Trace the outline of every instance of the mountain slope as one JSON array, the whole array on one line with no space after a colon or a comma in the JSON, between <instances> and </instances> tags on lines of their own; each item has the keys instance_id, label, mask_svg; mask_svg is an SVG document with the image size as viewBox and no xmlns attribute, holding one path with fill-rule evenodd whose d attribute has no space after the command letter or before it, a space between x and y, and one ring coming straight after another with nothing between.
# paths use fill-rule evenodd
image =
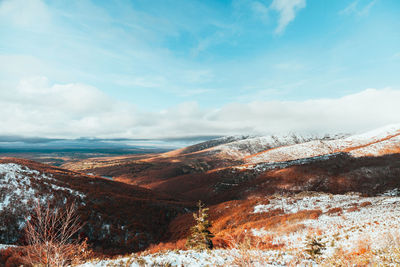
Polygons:
<instances>
[{"instance_id":1,"label":"mountain slope","mask_svg":"<svg viewBox=\"0 0 400 267\"><path fill-rule=\"evenodd\" d=\"M392 125L363 134L351 136L346 138L342 138L334 140L318 140L297 144L278 147L274 149L268 149L264 151L245 158L246 163L275 162L279 162L319 156L341 152L348 152L350 155L358 157L367 156L377 156L389 153L396 153L400 151L400 125Z\"/></svg>"},{"instance_id":2,"label":"mountain slope","mask_svg":"<svg viewBox=\"0 0 400 267\"><path fill-rule=\"evenodd\" d=\"M78 204L78 213L82 221L87 223L82 230L81 235L88 237L89 241L96 249L107 248L105 252L110 253L139 250L144 248L150 244L159 242L164 236L169 221L179 213L185 212L183 205L164 195L154 193L147 189L112 181L102 178L86 175L49 166L26 160L7 158L0 160L0 243L14 243L23 242L24 218L30 214L34 205L38 201L42 204L51 203L52 207L62 207L67 203L73 201Z\"/></svg>"},{"instance_id":3,"label":"mountain slope","mask_svg":"<svg viewBox=\"0 0 400 267\"><path fill-rule=\"evenodd\" d=\"M79 213L82 219L88 222L83 232L95 247L108 249L108 253L142 250L152 243L183 241L194 221L190 213L196 201L203 200L210 207L211 219L215 222L212 231L217 235L216 244L223 246L227 236L251 231L257 234L278 235L283 231L282 238L270 246L290 245L287 241L306 226L299 237L302 241L308 231L314 231L316 226L329 232L329 227L321 224L317 219L334 225L339 210L351 219L354 214L362 216L362 223L370 228L371 219L384 223L378 216L369 216L368 212L386 208L397 209L395 204L389 196L398 196L400 191L400 125L394 125L360 135L324 137L326 138L288 136L276 137L243 137L227 138L161 154L87 159L66 165L71 171L25 160L9 159L0 159L0 243L15 243L20 239L23 220L35 201L51 201L56 205L63 205L70 200L79 203ZM331 194L339 194L339 202L331 201L337 197ZM346 223L346 218L339 217L342 224ZM11 225L9 229L1 228L2 225ZM93 175L107 176L107 179ZM388 228L382 224L382 231Z\"/></svg>"},{"instance_id":4,"label":"mountain slope","mask_svg":"<svg viewBox=\"0 0 400 267\"><path fill-rule=\"evenodd\" d=\"M112 176L115 180L144 187L191 201L202 199L213 203L234 199L243 195L257 186L270 193L285 190L291 191L308 190L315 188L328 192L343 192L358 189L371 195L374 189L368 190L360 184L365 176L365 170L370 169L373 175L374 185L383 190L389 186L380 187L374 182L390 185L388 181L397 175L397 155L392 155L400 152L400 125L392 125L365 134L350 136L340 135L323 137L290 135L286 136L270 136L258 137L244 136L233 138L223 138L178 150L145 158L120 161L114 161L110 160L99 164L93 168L84 168L91 165L90 159L65 166L71 169L103 175ZM348 175L353 178L355 182L351 182L352 186L346 189L345 183L337 182L344 179L341 175ZM266 182L261 182L260 177L268 177L269 186L260 186ZM341 168L349 172L338 173L334 171ZM394 166L388 171L384 168L388 165ZM332 188L321 186L328 183ZM372 155L376 158L363 159ZM280 175L275 174L281 169ZM368 186L373 184L366 182Z\"/></svg>"}]
</instances>

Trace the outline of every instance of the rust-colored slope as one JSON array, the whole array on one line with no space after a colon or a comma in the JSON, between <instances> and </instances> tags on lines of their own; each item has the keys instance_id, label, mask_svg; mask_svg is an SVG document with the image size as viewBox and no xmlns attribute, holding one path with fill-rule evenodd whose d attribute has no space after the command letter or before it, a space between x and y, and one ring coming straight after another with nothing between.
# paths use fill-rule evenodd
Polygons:
<instances>
[{"instance_id":1,"label":"rust-colored slope","mask_svg":"<svg viewBox=\"0 0 400 267\"><path fill-rule=\"evenodd\" d=\"M312 141L304 143L279 147L268 149L258 153L244 157L244 161L249 163L272 162L283 162L285 161L320 156L337 153L346 152L358 157L367 156L378 156L387 154L387 152L392 153L396 153L400 148L400 131L396 131L396 133L388 134L382 138L373 138L362 140L343 139L324 141Z\"/></svg>"},{"instance_id":2,"label":"rust-colored slope","mask_svg":"<svg viewBox=\"0 0 400 267\"><path fill-rule=\"evenodd\" d=\"M400 132L391 130L377 133L381 135L361 136L332 140L315 140L295 145L277 147L234 161L230 159L221 158L218 153L220 145L210 147L201 145L140 159L98 161L99 165L82 170L99 175L111 176L117 181L140 186L162 193L169 194L190 201L201 199L214 203L239 197L245 191L253 190L248 183L255 181L261 177L266 176L271 177L270 168L283 169L296 169L297 164L300 168L308 168L318 170L322 162L334 162L342 164L341 161L356 162L351 156L357 151L356 158L365 155L372 156L360 150L370 148L379 151L373 156L383 156L387 153L396 153L400 151ZM288 175L281 179L273 179L264 182L269 186L258 185L269 193L284 190L307 190L311 188L324 188L323 190L334 192L338 188L346 189L338 181L330 184L331 188L322 187L323 182L316 178L314 180L298 172L290 180ZM261 159L255 162L248 160L263 154L286 149L292 147L297 147L290 151L290 157L283 157L275 161L265 161ZM335 167L327 164L325 169L320 175L332 179L341 180L331 174ZM319 156L326 154L330 155L324 158ZM297 158L306 160L296 162ZM228 145L235 145L234 141ZM343 155L334 156L343 152ZM276 164L271 167L269 163ZM266 166L264 162L269 162ZM286 168L291 165L295 166Z\"/></svg>"},{"instance_id":3,"label":"rust-colored slope","mask_svg":"<svg viewBox=\"0 0 400 267\"><path fill-rule=\"evenodd\" d=\"M37 193L37 197L43 198L49 195L53 206L65 205L64 199L77 202L79 207L78 212L82 222L86 223L81 234L88 237L91 244L97 249L110 254L136 251L146 248L149 244L158 242L164 238L166 229L170 221L180 213L184 213L186 204L175 200L169 196L153 192L147 189L101 178L50 166L27 160L10 158L1 158L0 164L14 163L46 175L52 178L45 181L30 177L32 187ZM13 233L17 235L13 240L21 239L21 231L12 231L13 227L19 227L17 222L26 216L33 204L31 203L27 206L19 202L11 202L9 208L0 212L0 219L8 221L7 235ZM83 197L68 194L74 192L79 192ZM10 222L16 222L15 226ZM62 187L66 190L57 189ZM4 178L0 174L0 179ZM51 187L53 183L56 187ZM7 192L2 190L2 194Z\"/></svg>"},{"instance_id":4,"label":"rust-colored slope","mask_svg":"<svg viewBox=\"0 0 400 267\"><path fill-rule=\"evenodd\" d=\"M365 148L382 142L387 141L396 137L399 137L400 135L400 131L399 133L393 134L375 141L367 143L367 144L358 145L354 146L344 149L341 151L339 152L350 152L354 150L360 149L361 148ZM390 151L390 147L386 148Z\"/></svg>"}]
</instances>

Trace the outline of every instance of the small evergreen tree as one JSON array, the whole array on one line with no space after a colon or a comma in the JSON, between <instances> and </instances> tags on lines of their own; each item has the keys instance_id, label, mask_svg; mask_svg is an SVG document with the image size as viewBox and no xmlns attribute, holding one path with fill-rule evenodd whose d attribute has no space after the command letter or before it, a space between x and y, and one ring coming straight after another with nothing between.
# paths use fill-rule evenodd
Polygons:
<instances>
[{"instance_id":1,"label":"small evergreen tree","mask_svg":"<svg viewBox=\"0 0 400 267\"><path fill-rule=\"evenodd\" d=\"M326 246L324 242L322 242L321 238L312 237L308 237L305 251L310 257L314 259L315 258L318 256L322 255L322 251L326 249Z\"/></svg>"},{"instance_id":2,"label":"small evergreen tree","mask_svg":"<svg viewBox=\"0 0 400 267\"><path fill-rule=\"evenodd\" d=\"M215 237L209 230L211 224L208 220L208 213L207 213L209 209L204 207L204 205L200 200L198 203L198 212L193 214L196 224L191 229L191 233L186 242L186 247L191 249L200 250L200 251L213 248L213 244L211 238Z\"/></svg>"}]
</instances>

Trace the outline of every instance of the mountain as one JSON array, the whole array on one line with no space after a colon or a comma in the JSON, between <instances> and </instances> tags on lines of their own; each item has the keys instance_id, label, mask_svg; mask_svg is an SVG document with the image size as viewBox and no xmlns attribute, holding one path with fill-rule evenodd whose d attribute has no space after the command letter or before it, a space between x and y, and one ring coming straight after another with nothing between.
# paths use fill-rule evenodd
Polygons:
<instances>
[{"instance_id":1,"label":"mountain","mask_svg":"<svg viewBox=\"0 0 400 267\"><path fill-rule=\"evenodd\" d=\"M0 228L0 243L15 243L20 239L24 216L29 213L35 201L51 201L57 206L73 200L79 203L79 213L82 219L87 222L83 232L97 249L106 249L107 254L141 250L161 242L172 242L174 248L183 243L193 222L192 212L197 201L201 200L209 205L216 246L225 246L229 236L237 236L247 231L262 233L273 231L274 235L280 235L281 231L290 236L310 220L322 218L333 224L337 209L353 219L354 204L367 226L371 217L367 213L387 208L395 209L395 202L386 203L392 198L397 201L400 190L400 125L393 125L359 135L309 136L241 136L220 138L166 153L92 158L69 162L58 168L25 160L9 158L0 160L0 225L11 225L10 229ZM388 229L378 215L373 219L382 225L382 231ZM302 233L301 239L306 238L306 232ZM316 226L323 228L317 220ZM278 240L273 246L280 246Z\"/></svg>"},{"instance_id":2,"label":"mountain","mask_svg":"<svg viewBox=\"0 0 400 267\"><path fill-rule=\"evenodd\" d=\"M1 158L0 166L0 243L7 244L23 243L23 231L25 218L29 216L38 201L42 206L50 203L52 207L61 207L70 202L75 202L78 207L77 211L82 221L86 223L80 234L87 237L92 246L106 253L118 253L129 252L143 249L152 243L157 243L163 238L169 222L180 213L185 213L184 203L178 203L177 200L165 195L155 193L147 189L114 181L104 178L86 175L26 160L10 158Z\"/></svg>"},{"instance_id":3,"label":"mountain","mask_svg":"<svg viewBox=\"0 0 400 267\"><path fill-rule=\"evenodd\" d=\"M345 152L354 157L376 156L400 152L400 125L391 125L386 127L362 134L333 140L315 140L298 144L281 146L276 148L268 149L245 158L246 163L277 162L281 162L300 159L303 158L310 158L319 156Z\"/></svg>"},{"instance_id":4,"label":"mountain","mask_svg":"<svg viewBox=\"0 0 400 267\"><path fill-rule=\"evenodd\" d=\"M327 192L341 193L352 190L368 194L378 193L397 186L398 164L398 154L400 150L400 125L391 125L363 134L350 136L345 134L330 136L298 136L293 134L285 136L241 136L220 138L170 152L140 158L136 157L97 159L88 159L63 165L64 168L97 175L112 176L114 180L148 188L155 191L173 195L189 201L201 200L214 203L240 198L254 191L271 193L285 191L321 190Z\"/></svg>"}]
</instances>

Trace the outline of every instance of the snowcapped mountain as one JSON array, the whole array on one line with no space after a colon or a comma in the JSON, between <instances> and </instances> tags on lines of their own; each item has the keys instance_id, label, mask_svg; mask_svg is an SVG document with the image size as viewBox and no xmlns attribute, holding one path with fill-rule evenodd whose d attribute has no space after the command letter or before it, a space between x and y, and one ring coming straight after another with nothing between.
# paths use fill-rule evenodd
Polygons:
<instances>
[{"instance_id":1,"label":"snowcapped mountain","mask_svg":"<svg viewBox=\"0 0 400 267\"><path fill-rule=\"evenodd\" d=\"M254 136L233 136L225 137L205 142L172 152L166 153L171 156L194 154L202 154L215 155L222 159L241 160L251 164L265 162L282 162L314 157L342 152L346 152L353 156L359 157L364 156L376 156L391 153L399 152L400 124L394 124L362 134L355 135L341 134L320 136L316 135L298 135L294 134L284 135Z\"/></svg>"},{"instance_id":2,"label":"snowcapped mountain","mask_svg":"<svg viewBox=\"0 0 400 267\"><path fill-rule=\"evenodd\" d=\"M302 143L285 145L274 148L268 148L263 151L244 158L245 162L253 164L264 162L282 162L314 157L344 152L348 153L352 156L356 157L369 156L377 156L385 154L400 152L400 125L391 125L386 127L368 132L363 134L350 136L345 138L341 138L332 140L314 140Z\"/></svg>"},{"instance_id":3,"label":"snowcapped mountain","mask_svg":"<svg viewBox=\"0 0 400 267\"><path fill-rule=\"evenodd\" d=\"M224 160L242 160L255 154L268 150L281 147L294 145L312 141L323 141L334 140L346 137L346 134L327 135L321 136L313 134L303 135L293 133L286 135L278 135L256 136L247 135L231 136L224 137L204 142L171 152L165 153L166 156L205 155L217 157Z\"/></svg>"},{"instance_id":4,"label":"snowcapped mountain","mask_svg":"<svg viewBox=\"0 0 400 267\"><path fill-rule=\"evenodd\" d=\"M19 159L0 159L0 243L9 244L20 241L25 218L36 201L51 202L55 205L63 205L69 201L77 201L79 214L86 223L84 233L94 245L111 249L107 253L124 252L142 250L161 241L174 242L185 238L194 221L190 210L199 199L210 205L211 219L216 222L213 230L221 236L252 228L255 235L272 232L281 220L297 220L303 218L301 224L322 229L329 232L330 226L335 224L338 218L345 224L347 220L334 213L338 210L350 218L356 218L368 229L372 229L371 220L378 221L382 231L392 228L393 224L383 225L384 221L380 215L370 216L372 212L382 211L382 216L397 216L400 184L400 125L392 125L366 133L350 136L342 135L320 137L316 136L242 136L221 138L167 153L147 155L85 159L64 165L68 170ZM280 234L282 243L289 248L294 233ZM295 237L303 240L306 236L308 229ZM332 233L345 236L357 222L344 232ZM322 222L308 222L320 217ZM386 203L393 198L397 203ZM108 175L112 180L99 177ZM387 209L396 209L394 214ZM340 194L338 198L331 194Z\"/></svg>"},{"instance_id":5,"label":"snowcapped mountain","mask_svg":"<svg viewBox=\"0 0 400 267\"><path fill-rule=\"evenodd\" d=\"M155 191L173 195L186 200L209 200L222 201L245 194L250 190L259 190L273 193L280 190L293 190L298 191L319 189L328 192L343 192L359 188L362 192L370 194L397 186L395 179L397 172L396 160L400 151L400 125L391 125L368 133L350 136L344 134L321 136L310 135L302 136L292 134L284 136L241 136L221 138L174 151L142 158L108 159L101 161L89 159L72 163L64 166L73 170L100 175L113 176L114 180L145 187ZM383 182L382 176L394 183ZM364 181L365 176L372 178ZM388 170L389 164L394 168ZM375 158L368 159L368 155ZM339 171L342 167L343 173Z\"/></svg>"},{"instance_id":6,"label":"snowcapped mountain","mask_svg":"<svg viewBox=\"0 0 400 267\"><path fill-rule=\"evenodd\" d=\"M253 154L258 153L267 149L272 149L278 147L297 144L302 143L313 140L317 139L320 137L309 135L311 136L302 136L293 134L291 135L285 135L279 136L277 135L249 137L217 146L210 149L210 151L214 151L215 153L219 153L221 158L227 157L229 158L240 159Z\"/></svg>"}]
</instances>

